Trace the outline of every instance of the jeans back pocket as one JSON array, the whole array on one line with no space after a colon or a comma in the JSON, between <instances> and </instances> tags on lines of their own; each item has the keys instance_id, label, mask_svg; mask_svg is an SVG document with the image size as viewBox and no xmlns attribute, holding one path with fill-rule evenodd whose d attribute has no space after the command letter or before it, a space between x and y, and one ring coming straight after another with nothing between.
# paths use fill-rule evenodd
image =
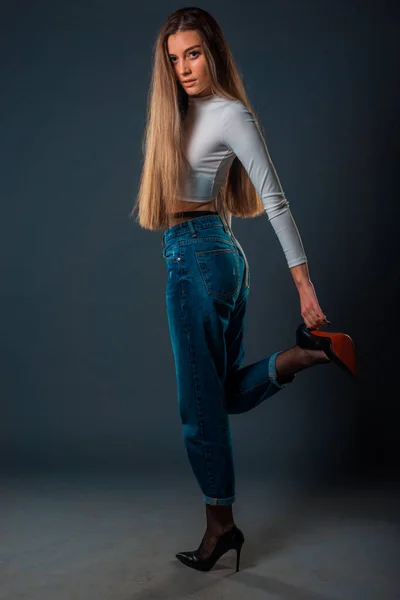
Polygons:
<instances>
[{"instance_id":1,"label":"jeans back pocket","mask_svg":"<svg viewBox=\"0 0 400 600\"><path fill-rule=\"evenodd\" d=\"M227 248L218 248L210 250L200 251L195 251L196 260L199 267L206 290L209 295L225 299L230 298L238 292L240 286L241 276L240 265L236 248L231 246Z\"/></svg>"}]
</instances>

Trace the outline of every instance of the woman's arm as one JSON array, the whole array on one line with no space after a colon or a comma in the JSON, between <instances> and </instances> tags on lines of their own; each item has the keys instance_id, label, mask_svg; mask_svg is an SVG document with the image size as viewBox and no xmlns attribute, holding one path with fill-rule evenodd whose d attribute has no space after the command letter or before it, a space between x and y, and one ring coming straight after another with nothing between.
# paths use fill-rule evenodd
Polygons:
<instances>
[{"instance_id":1,"label":"woman's arm","mask_svg":"<svg viewBox=\"0 0 400 600\"><path fill-rule=\"evenodd\" d=\"M322 325L325 325L330 323L327 319L319 304L314 287L310 279L307 262L291 268L290 270L300 298L300 308L301 314L307 327L312 328L317 328Z\"/></svg>"},{"instance_id":2,"label":"woman's arm","mask_svg":"<svg viewBox=\"0 0 400 600\"><path fill-rule=\"evenodd\" d=\"M300 235L270 156L266 145L252 115L240 101L235 101L228 104L224 111L222 118L222 127L221 142L229 148L238 158L246 170L263 203L265 211L282 247L295 284L300 297L301 314L307 327L318 327L328 322L318 302L314 288L309 275L307 260Z\"/></svg>"},{"instance_id":3,"label":"woman's arm","mask_svg":"<svg viewBox=\"0 0 400 600\"><path fill-rule=\"evenodd\" d=\"M311 283L309 274L308 263L304 263L290 268L291 273L295 284L299 292L305 287Z\"/></svg>"},{"instance_id":4,"label":"woman's arm","mask_svg":"<svg viewBox=\"0 0 400 600\"><path fill-rule=\"evenodd\" d=\"M306 256L300 235L290 209L266 145L252 115L241 101L232 101L227 104L222 115L221 143L230 149L239 159L249 176L262 202L269 220L278 238L285 255L289 268L308 262Z\"/></svg>"}]
</instances>

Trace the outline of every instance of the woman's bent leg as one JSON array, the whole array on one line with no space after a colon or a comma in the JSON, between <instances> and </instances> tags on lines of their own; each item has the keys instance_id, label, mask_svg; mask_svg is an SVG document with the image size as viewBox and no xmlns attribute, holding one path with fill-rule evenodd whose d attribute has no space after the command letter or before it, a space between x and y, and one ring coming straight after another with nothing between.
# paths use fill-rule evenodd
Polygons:
<instances>
[{"instance_id":1,"label":"woman's bent leg","mask_svg":"<svg viewBox=\"0 0 400 600\"><path fill-rule=\"evenodd\" d=\"M282 351L277 351L250 365L242 367L245 352L243 341L247 301L249 290L243 287L230 321L226 336L227 352L227 363L226 394L225 403L228 414L238 414L246 412L257 406L280 390L288 385L294 378L287 378L285 383L279 382L276 367L276 358Z\"/></svg>"}]
</instances>

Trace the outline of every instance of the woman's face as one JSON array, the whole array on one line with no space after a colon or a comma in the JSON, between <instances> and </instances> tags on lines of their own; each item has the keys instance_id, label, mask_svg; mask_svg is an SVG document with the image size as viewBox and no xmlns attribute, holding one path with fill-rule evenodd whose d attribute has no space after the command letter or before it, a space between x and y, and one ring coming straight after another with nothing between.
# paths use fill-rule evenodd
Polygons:
<instances>
[{"instance_id":1,"label":"woman's face","mask_svg":"<svg viewBox=\"0 0 400 600\"><path fill-rule=\"evenodd\" d=\"M208 69L202 46L201 39L197 31L191 30L170 35L167 43L169 56L175 72L177 79L185 91L190 96L205 96L211 94L211 82L209 76ZM195 80L193 82L184 83L188 80Z\"/></svg>"}]
</instances>

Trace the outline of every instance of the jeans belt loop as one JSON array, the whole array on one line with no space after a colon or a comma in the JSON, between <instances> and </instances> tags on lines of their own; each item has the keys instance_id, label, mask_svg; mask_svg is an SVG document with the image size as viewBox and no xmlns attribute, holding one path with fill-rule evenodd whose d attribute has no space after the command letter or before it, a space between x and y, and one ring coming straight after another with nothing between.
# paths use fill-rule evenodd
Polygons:
<instances>
[{"instance_id":1,"label":"jeans belt loop","mask_svg":"<svg viewBox=\"0 0 400 600\"><path fill-rule=\"evenodd\" d=\"M197 235L197 233L192 221L190 220L187 221L189 229L192 235L192 237L196 237Z\"/></svg>"}]
</instances>

